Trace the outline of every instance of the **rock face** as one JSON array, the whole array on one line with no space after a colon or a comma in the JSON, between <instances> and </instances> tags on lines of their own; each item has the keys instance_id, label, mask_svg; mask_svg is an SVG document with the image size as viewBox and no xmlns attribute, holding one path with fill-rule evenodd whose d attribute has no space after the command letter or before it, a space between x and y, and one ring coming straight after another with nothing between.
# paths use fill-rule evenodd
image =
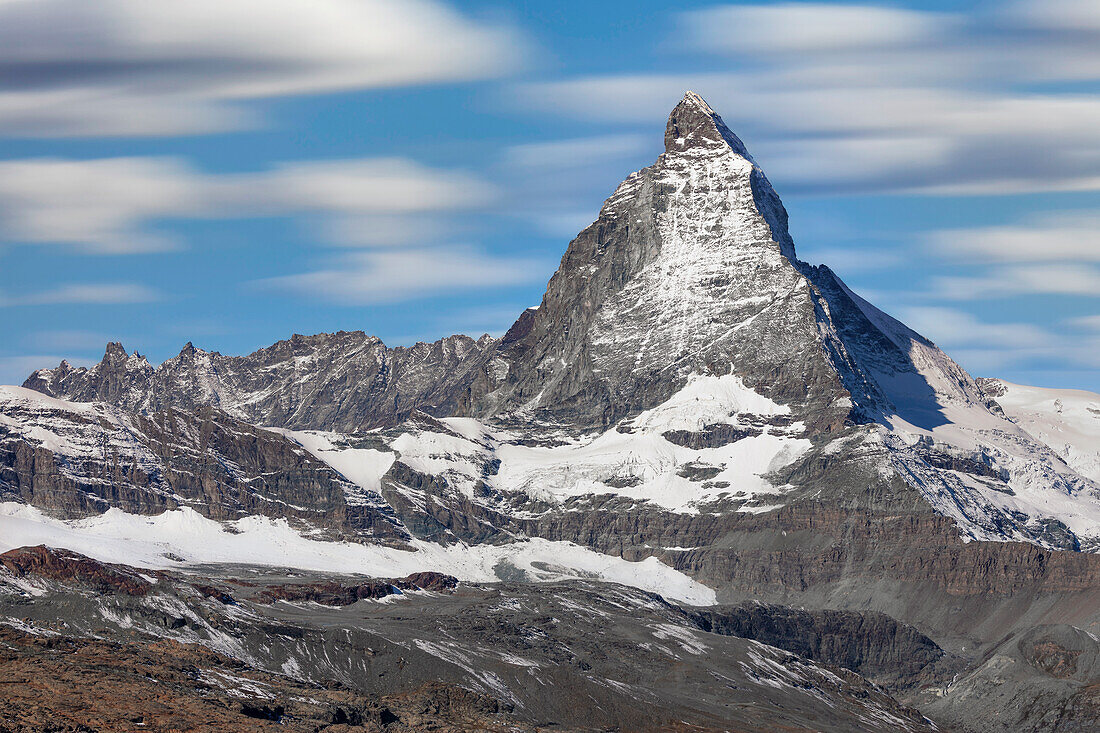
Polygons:
<instances>
[{"instance_id":1,"label":"rock face","mask_svg":"<svg viewBox=\"0 0 1100 733\"><path fill-rule=\"evenodd\" d=\"M912 688L946 677L963 666L960 659L953 659L929 638L916 630L883 614L827 610L812 611L759 603L751 603L733 607L717 607L693 612L702 628L710 632L756 640L823 663L852 670L890 689Z\"/></svg>"},{"instance_id":2,"label":"rock face","mask_svg":"<svg viewBox=\"0 0 1100 733\"><path fill-rule=\"evenodd\" d=\"M0 386L0 499L24 501L63 517L73 518L102 513L113 507L130 513L153 514L186 506L212 519L229 520L254 515L288 518L306 529L322 530L331 537L348 535L399 540L408 536L378 495L369 495L284 436L252 426L209 407L200 406L192 413L170 409L160 413L127 413L102 403L78 404L45 398L33 391Z\"/></svg>"},{"instance_id":3,"label":"rock face","mask_svg":"<svg viewBox=\"0 0 1100 733\"><path fill-rule=\"evenodd\" d=\"M419 572L404 578L387 581L373 580L364 583L344 584L333 582L306 584L269 585L261 592L260 599L264 602L274 603L279 600L290 601L308 601L330 606L346 606L365 599L375 600L410 590L427 590L439 592L448 592L455 588L458 582L454 577L435 572Z\"/></svg>"},{"instance_id":4,"label":"rock face","mask_svg":"<svg viewBox=\"0 0 1100 733\"><path fill-rule=\"evenodd\" d=\"M681 387L689 374L739 374L748 386L779 402L817 405L816 421L829 427L843 422L846 415L829 409L843 388L820 342L814 292L796 266L784 210L762 171L753 163L742 144L699 97L690 93L670 115L665 152L654 165L628 177L602 208L598 220L571 242L539 308L526 312L501 341L499 358L508 367L501 386L475 400L475 411L529 410L581 426L604 426L665 401Z\"/></svg>"}]
</instances>

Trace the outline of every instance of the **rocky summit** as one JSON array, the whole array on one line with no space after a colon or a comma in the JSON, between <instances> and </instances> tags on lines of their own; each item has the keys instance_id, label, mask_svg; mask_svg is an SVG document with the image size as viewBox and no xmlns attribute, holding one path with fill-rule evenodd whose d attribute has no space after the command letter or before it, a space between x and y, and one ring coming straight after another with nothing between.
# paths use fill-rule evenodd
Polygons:
<instances>
[{"instance_id":1,"label":"rocky summit","mask_svg":"<svg viewBox=\"0 0 1100 733\"><path fill-rule=\"evenodd\" d=\"M502 338L456 336L395 349L362 332L295 336L245 356L226 356L191 345L158 366L114 343L91 369L62 364L33 373L21 387L0 387L0 591L5 682L50 679L51 696L4 684L0 727L32 730L50 720L74 729L248 730L277 725L313 730L573 730L1084 731L1100 725L1100 395L973 378L934 344L852 292L828 267L798 260L783 203L746 147L701 97L689 91L669 116L662 153L652 165L627 177L568 248L539 305L525 310ZM133 702L109 710L88 701L121 693ZM109 666L93 690L78 681Z\"/></svg>"}]
</instances>

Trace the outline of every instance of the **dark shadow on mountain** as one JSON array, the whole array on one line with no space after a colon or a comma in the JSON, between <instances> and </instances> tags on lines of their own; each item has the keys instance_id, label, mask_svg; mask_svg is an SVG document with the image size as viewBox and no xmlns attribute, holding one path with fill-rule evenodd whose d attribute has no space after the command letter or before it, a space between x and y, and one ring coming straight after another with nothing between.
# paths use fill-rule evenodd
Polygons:
<instances>
[{"instance_id":1,"label":"dark shadow on mountain","mask_svg":"<svg viewBox=\"0 0 1100 733\"><path fill-rule=\"evenodd\" d=\"M814 266L795 259L795 264L817 289L830 312L823 322L832 322L844 352L834 347L831 356L855 405L854 416L858 421L888 424L888 418L895 415L917 427L929 430L950 422L934 388L912 363L910 344L917 344L935 348L934 344L857 296L825 265Z\"/></svg>"}]
</instances>

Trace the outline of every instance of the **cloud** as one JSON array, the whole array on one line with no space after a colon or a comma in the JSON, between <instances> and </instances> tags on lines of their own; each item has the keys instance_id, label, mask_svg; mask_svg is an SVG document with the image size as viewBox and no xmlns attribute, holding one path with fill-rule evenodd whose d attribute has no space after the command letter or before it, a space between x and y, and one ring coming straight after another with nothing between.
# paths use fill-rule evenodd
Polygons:
<instances>
[{"instance_id":1,"label":"cloud","mask_svg":"<svg viewBox=\"0 0 1100 733\"><path fill-rule=\"evenodd\" d=\"M1100 6L1091 0L1026 0L1015 3L1010 9L1011 15L1033 26L1051 29L1080 31L1084 30L1100 32Z\"/></svg>"},{"instance_id":2,"label":"cloud","mask_svg":"<svg viewBox=\"0 0 1100 733\"><path fill-rule=\"evenodd\" d=\"M93 305L129 304L153 302L160 299L160 293L144 285L132 283L99 283L95 284L69 284L43 291L15 296L5 296L0 293L0 306L30 306L76 304Z\"/></svg>"},{"instance_id":3,"label":"cloud","mask_svg":"<svg viewBox=\"0 0 1100 733\"><path fill-rule=\"evenodd\" d=\"M519 66L521 41L515 28L473 19L436 0L194 0L178 3L117 0L89 3L78 0L11 0L0 3L0 133L25 136L174 135L232 129L257 122L242 101L260 98L490 78L510 73Z\"/></svg>"},{"instance_id":4,"label":"cloud","mask_svg":"<svg viewBox=\"0 0 1100 733\"><path fill-rule=\"evenodd\" d=\"M866 272L891 268L903 264L907 259L896 249L877 249L830 247L803 247L798 250L800 258L809 262L825 264L836 272L845 273Z\"/></svg>"},{"instance_id":5,"label":"cloud","mask_svg":"<svg viewBox=\"0 0 1100 733\"><path fill-rule=\"evenodd\" d=\"M990 323L981 321L973 314L952 308L940 307L905 307L898 312L902 320L913 329L933 340L940 346L957 346L976 347L987 346L1011 349L1022 348L1047 348L1053 345L1054 337L1037 325L1025 323Z\"/></svg>"},{"instance_id":6,"label":"cloud","mask_svg":"<svg viewBox=\"0 0 1100 733\"><path fill-rule=\"evenodd\" d=\"M173 248L173 244L168 238L139 227L145 220L172 215L193 215L202 212L202 179L180 161L162 158L116 158L84 161L56 159L0 161L0 230L6 240L80 244L91 250L104 253L122 253L155 251Z\"/></svg>"},{"instance_id":7,"label":"cloud","mask_svg":"<svg viewBox=\"0 0 1100 733\"><path fill-rule=\"evenodd\" d=\"M898 314L908 325L948 350L953 357L973 373L988 374L1024 366L1034 367L1038 365L1063 369L1069 365L1093 368L1100 367L1100 335L1082 338L1078 335L1052 331L1034 324L1019 322L986 322L967 312L946 307L907 307L899 309Z\"/></svg>"},{"instance_id":8,"label":"cloud","mask_svg":"<svg viewBox=\"0 0 1100 733\"><path fill-rule=\"evenodd\" d=\"M496 338L501 337L515 322L527 306L523 305L483 305L447 312L439 320L439 332L452 333L466 333L472 335L487 333Z\"/></svg>"},{"instance_id":9,"label":"cloud","mask_svg":"<svg viewBox=\"0 0 1100 733\"><path fill-rule=\"evenodd\" d=\"M1100 333L1100 314L1072 318L1067 323L1075 327Z\"/></svg>"},{"instance_id":10,"label":"cloud","mask_svg":"<svg viewBox=\"0 0 1100 733\"><path fill-rule=\"evenodd\" d=\"M76 330L53 330L33 333L25 340L29 345L35 348L68 352L79 351L97 350L102 349L104 344L112 341L123 342L133 340L122 338L116 335L90 331Z\"/></svg>"},{"instance_id":11,"label":"cloud","mask_svg":"<svg viewBox=\"0 0 1100 733\"><path fill-rule=\"evenodd\" d=\"M641 155L654 148L654 140L648 136L637 134L614 134L606 135L531 143L511 146L506 152L504 158L504 166L529 170L548 171L589 167L609 162L616 162Z\"/></svg>"},{"instance_id":12,"label":"cloud","mask_svg":"<svg viewBox=\"0 0 1100 733\"><path fill-rule=\"evenodd\" d=\"M1100 262L1100 211L1068 211L1064 212L1050 212L1033 216L1022 223L1010 225L940 230L930 233L926 239L933 251L956 258L998 262L1083 261Z\"/></svg>"},{"instance_id":13,"label":"cloud","mask_svg":"<svg viewBox=\"0 0 1100 733\"><path fill-rule=\"evenodd\" d=\"M320 235L329 243L338 246L356 247L420 245L437 242L453 232L456 225L443 216L377 214L379 215L347 215L326 219L319 224Z\"/></svg>"},{"instance_id":14,"label":"cloud","mask_svg":"<svg viewBox=\"0 0 1100 733\"><path fill-rule=\"evenodd\" d=\"M600 203L623 179L623 171L636 169L650 163L660 151L660 137L626 132L612 134L534 142L510 146L503 151L495 172L502 181L507 201L507 213L526 220L541 235L570 239L596 219Z\"/></svg>"},{"instance_id":15,"label":"cloud","mask_svg":"<svg viewBox=\"0 0 1100 733\"><path fill-rule=\"evenodd\" d=\"M658 122L688 88L702 92L744 139L782 191L813 194L890 193L965 195L1100 189L1100 98L1090 93L1059 91L1049 83L1100 80L1100 33L1087 24L1040 27L1027 15L1046 12L1046 3L1017 6L1015 13L1002 10L941 13L862 5L785 3L774 5L721 6L682 14L672 37L679 47L716 57L726 70L684 74L615 74L516 85L516 96L523 104L552 113L605 122Z\"/></svg>"},{"instance_id":16,"label":"cloud","mask_svg":"<svg viewBox=\"0 0 1100 733\"><path fill-rule=\"evenodd\" d=\"M528 259L493 256L471 247L432 247L380 250L367 250L347 254L333 260L327 268L311 272L268 279L257 283L261 288L278 290L346 305L364 305L405 301L417 298L452 294L464 291L503 287L542 280L549 274L550 264Z\"/></svg>"},{"instance_id":17,"label":"cloud","mask_svg":"<svg viewBox=\"0 0 1100 733\"><path fill-rule=\"evenodd\" d=\"M431 169L410 160L398 158L366 159L326 161L308 161L282 164L267 172L214 177L216 196L227 210L268 210L275 213L291 211L318 211L391 214L460 209L487 203L495 194L490 186L471 175L459 172Z\"/></svg>"},{"instance_id":18,"label":"cloud","mask_svg":"<svg viewBox=\"0 0 1100 733\"><path fill-rule=\"evenodd\" d=\"M1052 294L1096 297L1100 292L1100 268L1083 265L1059 264L1043 264L1039 265L997 267L984 274L973 276L942 276L933 278L933 296L950 300L971 300L1013 297L1029 294Z\"/></svg>"},{"instance_id":19,"label":"cloud","mask_svg":"<svg viewBox=\"0 0 1100 733\"><path fill-rule=\"evenodd\" d=\"M525 212L537 231L546 236L571 239L595 221L598 215L597 210L582 210L572 211L533 211Z\"/></svg>"},{"instance_id":20,"label":"cloud","mask_svg":"<svg viewBox=\"0 0 1100 733\"><path fill-rule=\"evenodd\" d=\"M825 3L782 3L768 6L720 6L686 14L681 20L693 45L714 53L731 54L807 52L840 52L855 49L887 49L893 46L932 41L949 26L949 16L894 8L862 5L841 5Z\"/></svg>"},{"instance_id":21,"label":"cloud","mask_svg":"<svg viewBox=\"0 0 1100 733\"><path fill-rule=\"evenodd\" d=\"M91 253L114 254L161 251L177 245L170 237L151 228L154 221L176 217L205 218L267 216L308 213L351 218L345 222L329 223L326 234L347 237L339 243L400 243L403 228L415 230L423 213L483 206L496 196L494 188L468 173L434 169L398 157L285 163L263 172L218 174L200 173L178 159L129 157L87 160L35 159L0 161L0 236L10 241L71 244ZM381 228L370 233L356 228L373 226L365 215L382 217ZM415 238L415 231L405 231L405 240Z\"/></svg>"}]
</instances>

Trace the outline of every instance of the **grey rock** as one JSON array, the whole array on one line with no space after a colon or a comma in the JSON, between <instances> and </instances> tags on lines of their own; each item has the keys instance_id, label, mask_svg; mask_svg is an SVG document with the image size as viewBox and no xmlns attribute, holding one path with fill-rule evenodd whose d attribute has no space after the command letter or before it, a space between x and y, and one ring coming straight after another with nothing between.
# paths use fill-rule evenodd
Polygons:
<instances>
[{"instance_id":1,"label":"grey rock","mask_svg":"<svg viewBox=\"0 0 1100 733\"><path fill-rule=\"evenodd\" d=\"M191 410L207 405L254 424L300 429L309 428L349 432L398 423L417 409L446 414L453 412L464 389L478 380L478 370L496 343L489 337L450 336L430 344L388 348L378 339L360 332L296 336L245 356L228 356L199 349L188 343L179 354L155 368L136 353L128 356L120 344L110 343L100 363L90 368L74 368L65 361L53 369L35 371L23 385L51 396L78 402L106 402L133 412L158 412L166 409Z\"/></svg>"}]
</instances>

